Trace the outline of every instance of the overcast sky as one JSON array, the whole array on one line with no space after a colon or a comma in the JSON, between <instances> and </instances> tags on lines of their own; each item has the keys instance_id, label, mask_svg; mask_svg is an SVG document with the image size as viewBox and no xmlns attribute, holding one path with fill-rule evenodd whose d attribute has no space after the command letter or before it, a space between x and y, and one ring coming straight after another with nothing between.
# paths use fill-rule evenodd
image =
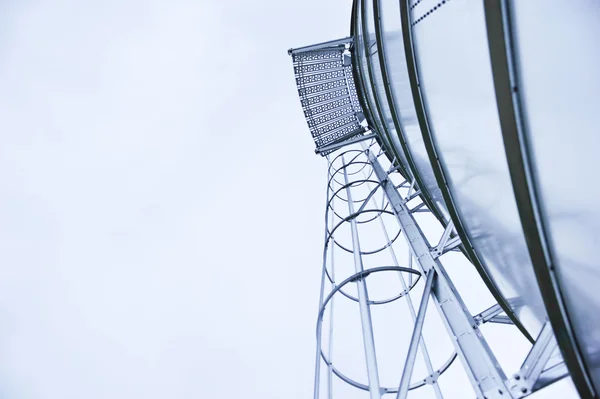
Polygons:
<instances>
[{"instance_id":1,"label":"overcast sky","mask_svg":"<svg viewBox=\"0 0 600 399\"><path fill-rule=\"evenodd\" d=\"M351 0L254 2L105 0L95 1L0 1L0 303L0 397L14 399L240 398L308 398L312 393L314 334L322 244L325 162L315 154L296 94L291 62L286 49L345 36L349 33Z\"/></svg>"},{"instance_id":2,"label":"overcast sky","mask_svg":"<svg viewBox=\"0 0 600 399\"><path fill-rule=\"evenodd\" d=\"M312 391L314 329L322 240L325 162L315 154L296 94L288 48L348 35L350 1L260 2L176 1L32 1L0 1L0 293L0 396L4 398L189 398L229 397L280 398L283 387L293 387L297 398L308 397Z\"/></svg>"}]
</instances>

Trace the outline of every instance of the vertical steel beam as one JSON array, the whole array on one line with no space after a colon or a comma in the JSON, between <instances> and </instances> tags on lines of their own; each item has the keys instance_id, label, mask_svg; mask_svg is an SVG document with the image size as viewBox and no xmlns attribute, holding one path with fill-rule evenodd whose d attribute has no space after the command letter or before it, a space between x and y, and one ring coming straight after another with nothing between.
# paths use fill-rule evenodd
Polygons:
<instances>
[{"instance_id":1,"label":"vertical steel beam","mask_svg":"<svg viewBox=\"0 0 600 399\"><path fill-rule=\"evenodd\" d=\"M440 262L432 257L430 248L421 230L406 206L403 198L396 189L374 154L370 151L366 150L375 175L379 181L405 234L408 244L423 272L428 273L435 270L437 274L436 284L434 285L432 297L444 321L459 356L471 381L478 398L503 398L510 397L510 392L506 386L506 377L478 328L477 324L469 312Z\"/></svg>"},{"instance_id":2,"label":"vertical steel beam","mask_svg":"<svg viewBox=\"0 0 600 399\"><path fill-rule=\"evenodd\" d=\"M520 88L513 45L514 41L511 26L510 2L503 0L484 0L486 25L495 91L506 156L520 219L533 267L547 312L563 356L580 395L584 398L597 397L582 357L580 347L574 334L562 296L554 269L555 262L552 249L547 240L546 219L539 204L539 195L532 161L520 95Z\"/></svg>"},{"instance_id":3,"label":"vertical steel beam","mask_svg":"<svg viewBox=\"0 0 600 399\"><path fill-rule=\"evenodd\" d=\"M369 390L371 399L381 399L381 393L373 332L372 321L367 288L365 278L360 278L356 281L359 303L363 340L369 385ZM353 254L356 273L364 271L360 246L356 216L350 220L353 249ZM351 186L348 177L347 167L343 166L345 184L346 186L346 197L348 204L349 215L355 215L351 191ZM345 164L344 156L341 161Z\"/></svg>"},{"instance_id":4,"label":"vertical steel beam","mask_svg":"<svg viewBox=\"0 0 600 399\"><path fill-rule=\"evenodd\" d=\"M334 310L335 298L332 297L330 301L329 310L329 330L328 355L329 365L328 363L327 385L328 399L333 399L333 342L334 320ZM331 255L330 258L330 264L331 270L330 274L332 282L331 283L331 289L334 290L336 285L335 280L335 245L330 250ZM330 218L332 225L334 220L334 215L332 211L330 214L331 216Z\"/></svg>"},{"instance_id":5,"label":"vertical steel beam","mask_svg":"<svg viewBox=\"0 0 600 399\"><path fill-rule=\"evenodd\" d=\"M329 226L328 224L330 192L329 186L327 189L325 205L325 221L324 244L322 263L322 272L319 299L319 313L322 306L325 295L325 282L327 274L327 254L329 244L328 239L328 232ZM319 399L320 395L321 358L322 341L321 334L317 334L315 361L314 389L313 396L314 399ZM329 169L327 172L327 178L326 182L329 183ZM321 325L318 321L317 326ZM327 366L331 368L331 365Z\"/></svg>"}]
</instances>

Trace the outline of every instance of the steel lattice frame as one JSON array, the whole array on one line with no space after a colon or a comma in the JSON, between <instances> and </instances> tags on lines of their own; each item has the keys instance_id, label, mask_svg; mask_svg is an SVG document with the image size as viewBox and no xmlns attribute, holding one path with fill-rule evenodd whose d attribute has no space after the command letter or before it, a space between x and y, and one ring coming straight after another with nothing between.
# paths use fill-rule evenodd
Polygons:
<instances>
[{"instance_id":1,"label":"steel lattice frame","mask_svg":"<svg viewBox=\"0 0 600 399\"><path fill-rule=\"evenodd\" d=\"M409 78L419 124L434 173L450 212L451 220L445 220L427 192L420 190L423 184L402 133L387 75L385 53L382 47L377 54L385 90L385 99L375 92L370 100L375 102L375 111L365 104L366 98L361 87L374 84L372 61L366 60L366 78L356 66L362 54L353 54L353 37L290 50L294 63L294 72L303 111L319 154L328 158L325 243L318 317L314 397L319 398L325 391L329 399L334 396L332 380L336 378L359 390L367 391L372 399L388 395L406 399L408 392L430 385L436 398L444 397L437 380L458 358L478 398L522 398L566 376L569 372L559 353L551 324L547 321L534 341L513 314L514 303L501 296L487 276L463 226L447 183L444 167L438 158L434 141L429 129L427 112L421 96L410 29L422 20L413 21L408 1L400 1L400 15L404 32L403 38ZM505 105L500 111L505 142L514 144L522 140L522 127L517 125L518 95L509 93L515 84L510 62L510 28L507 24L507 2L500 0L485 1L486 19L498 106ZM371 308L403 300L407 302L412 326L412 334L397 386L381 386ZM361 380L351 377L335 362L331 354L335 297L341 297L358 305L367 379ZM443 256L451 251L462 251L477 268L498 303L475 316L470 313L442 264ZM511 325L525 334L534 344L519 370L510 370L508 378L480 331L480 326L487 322ZM433 365L423 334L424 323L429 299L434 303L455 351L442 365ZM370 300L368 286L369 276L392 271L400 276L398 293L384 299ZM531 176L518 175L527 159L527 151L517 154L507 154L516 191L533 200ZM536 220L526 221L535 215L535 205L526 201L519 206L524 223L529 223L529 245L532 256L540 251L542 236ZM415 218L420 212L429 212L442 223L444 230L434 245L427 240ZM386 239L377 249L364 250L358 226L378 222ZM341 281L336 280L337 263L334 259L334 248L352 255L353 273ZM392 113L392 122L400 137L401 157L398 148L389 145L391 138L383 119L380 102L388 100ZM358 0L354 2L352 33L355 33L357 5L373 1L376 40L381 41L379 0ZM577 353L565 352L574 339L567 335L558 338L570 369L578 371ZM365 267L366 257L388 251L393 263ZM418 350L423 356L428 375L411 381ZM405 238L409 251L406 263L400 262L394 247L400 236ZM538 253L536 271L541 282L547 277L547 260ZM383 217L394 217L400 228L390 235ZM422 285L422 297L416 310L411 296L412 290ZM351 243L341 241L337 234L344 228L350 228ZM563 326L563 315L550 320L554 325ZM357 196L358 188L370 187L367 195ZM328 340L323 337L325 323L329 323ZM586 376L575 373L574 379L584 381ZM358 290L355 295L347 291L351 286ZM364 17L360 29L367 31ZM365 114L367 120L376 127L365 124ZM556 306L551 300L547 306Z\"/></svg>"},{"instance_id":2,"label":"steel lattice frame","mask_svg":"<svg viewBox=\"0 0 600 399\"><path fill-rule=\"evenodd\" d=\"M478 327L485 323L513 324L498 304L477 315L470 314L445 270L441 261L445 254L457 248L461 241L452 224L447 227L435 245L429 244L414 217L417 212L429 211L422 204L409 208L408 203L419 198L414 182L406 181L391 164L386 169L381 164L387 162L376 142L359 148L356 144L344 147L341 153L328 156L326 223L320 301L318 316L314 398L320 398L325 391L328 399L334 397L332 379L337 378L359 390L367 391L372 399L388 395L405 399L409 391L431 386L436 399L445 397L436 380L459 358L478 398L522 398L565 376L568 372L556 350L556 343L550 327L546 325L520 369L510 378L502 371ZM398 386L381 386L378 374L379 367L375 347L375 335L371 315L371 307L385 304L404 299L410 311L413 333ZM368 379L361 381L351 378L332 359L331 342L323 347L323 325L329 324L329 341L332 337L335 298L340 295L358 304ZM433 365L422 332L429 299L433 302L455 347L453 354L441 365ZM400 274L398 294L381 300L370 300L367 283L369 276L384 272L394 272ZM379 223L386 239L378 249L366 250L362 248L358 226L367 223ZM336 281L336 263L333 257L334 247L353 254L354 273L342 281ZM364 268L364 262L367 256L389 250L394 264ZM409 256L403 266L394 249L393 245L402 234L410 249ZM418 350L424 357L428 375L411 380ZM351 230L351 245L343 243L336 237L339 229L349 225ZM399 230L390 234L382 218L393 215L398 222ZM411 295L411 290L420 284L425 285L417 310ZM368 185L367 195L356 196L357 187ZM352 285L356 286L358 295L354 296L344 289ZM326 367L326 380L322 381L323 367Z\"/></svg>"}]
</instances>

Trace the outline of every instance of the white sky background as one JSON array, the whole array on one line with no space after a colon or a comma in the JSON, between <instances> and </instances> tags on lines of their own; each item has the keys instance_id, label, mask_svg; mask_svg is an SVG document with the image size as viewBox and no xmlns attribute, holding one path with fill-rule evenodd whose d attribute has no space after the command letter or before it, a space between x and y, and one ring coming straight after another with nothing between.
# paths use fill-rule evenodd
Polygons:
<instances>
[{"instance_id":1,"label":"white sky background","mask_svg":"<svg viewBox=\"0 0 600 399\"><path fill-rule=\"evenodd\" d=\"M325 161L316 156L296 93L291 62L286 49L346 36L349 32L351 0L286 2L128 1L31 1L0 1L0 341L0 397L13 399L78 398L307 398L312 394L314 334L323 234Z\"/></svg>"},{"instance_id":2,"label":"white sky background","mask_svg":"<svg viewBox=\"0 0 600 399\"><path fill-rule=\"evenodd\" d=\"M0 398L199 398L222 397L279 398L285 388L292 388L292 397L305 398L312 392L314 329L321 252L324 194L324 161L315 154L296 94L288 48L345 36L349 30L350 1L277 2L137 1L5 1L0 3L0 316Z\"/></svg>"}]
</instances>

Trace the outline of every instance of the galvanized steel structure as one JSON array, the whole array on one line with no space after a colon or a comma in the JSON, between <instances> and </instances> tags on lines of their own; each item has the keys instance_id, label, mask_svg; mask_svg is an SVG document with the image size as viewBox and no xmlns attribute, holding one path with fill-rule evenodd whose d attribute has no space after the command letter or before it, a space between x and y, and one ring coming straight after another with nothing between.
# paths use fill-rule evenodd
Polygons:
<instances>
[{"instance_id":1,"label":"galvanized steel structure","mask_svg":"<svg viewBox=\"0 0 600 399\"><path fill-rule=\"evenodd\" d=\"M337 378L374 399L389 394L401 399L430 385L433 397L445 397L438 381L458 357L477 398L522 398L569 374L582 398L598 398L600 388L600 269L595 252L600 224L600 193L595 172L600 163L594 152L600 143L600 77L600 47L594 44L600 34L600 3L580 0L574 2L489 0L479 1L414 1L354 0L349 38L290 50L303 111L319 153L329 159L325 244L317 334L315 397L334 397L332 378ZM402 352L404 365L394 386L382 386L371 309L397 301L406 301L411 335ZM338 295L357 304L367 380L350 377L333 360L334 300ZM477 315L470 312L443 264L448 253L465 256L497 303ZM483 323L511 324L533 344L519 370L503 370L480 329ZM435 364L423 334L430 299L441 322L454 350L443 364ZM398 273L398 293L375 301L368 282L372 275ZM383 235L382 245L366 251L364 225L377 224ZM351 255L352 272L336 280L339 252ZM428 233L416 215L427 212L438 225L438 235ZM390 263L366 266L368 257L386 252ZM412 378L419 352L427 376ZM407 257L396 249L403 235ZM390 232L389 218L397 221L397 230Z\"/></svg>"}]
</instances>

